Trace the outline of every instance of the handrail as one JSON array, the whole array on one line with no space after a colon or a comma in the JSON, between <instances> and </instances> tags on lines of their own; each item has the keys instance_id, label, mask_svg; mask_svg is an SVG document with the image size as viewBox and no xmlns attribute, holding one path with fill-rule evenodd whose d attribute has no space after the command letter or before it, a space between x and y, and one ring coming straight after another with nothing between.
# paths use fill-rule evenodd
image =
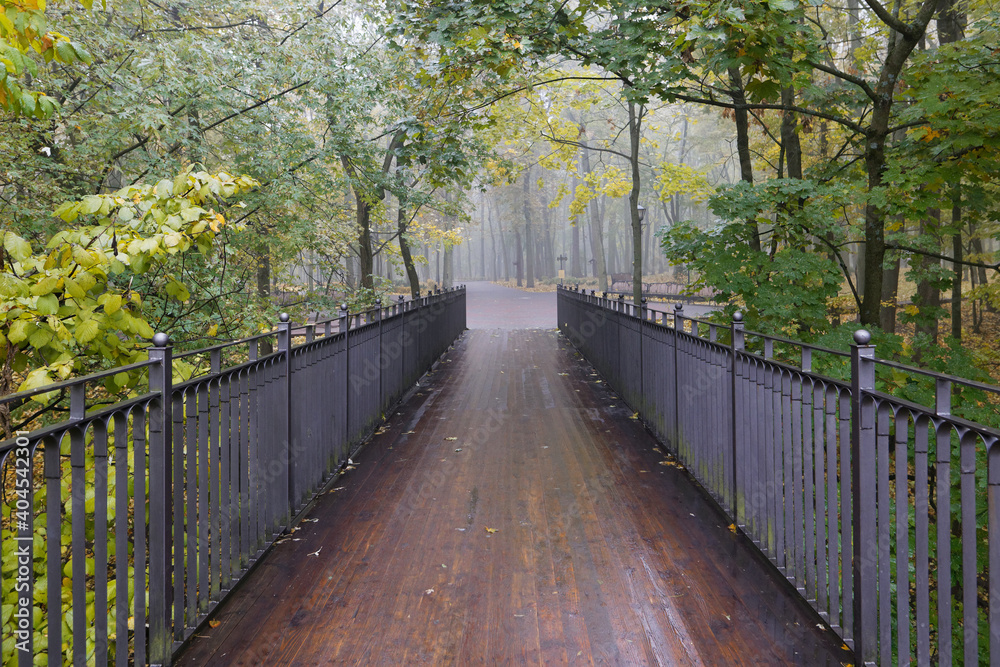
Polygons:
<instances>
[{"instance_id":1,"label":"handrail","mask_svg":"<svg viewBox=\"0 0 1000 667\"><path fill-rule=\"evenodd\" d=\"M811 371L811 351L842 353L746 330L738 313L728 325L710 323L709 341L701 337L697 326L685 332L682 308L672 320L651 321L646 310L572 289L558 289L558 327L718 503L734 526L748 537L865 664L993 663L1000 655L1000 569L1000 429L952 415L952 386L961 385L996 395L998 387L877 359L868 331L854 332L847 381L832 380ZM932 378L936 387L933 406L897 398L876 389L876 370L879 365ZM771 358L774 342L797 344L803 352L801 368ZM746 338L752 334L764 337L764 354L746 351ZM728 345L714 341L722 327L731 332Z\"/></svg>"},{"instance_id":2,"label":"handrail","mask_svg":"<svg viewBox=\"0 0 1000 667\"><path fill-rule=\"evenodd\" d=\"M17 590L14 609L1 637L3 663L32 664L39 655L49 663L169 665L176 653L278 538L290 529L305 506L329 484L392 407L466 328L465 289L461 287L365 311L363 326L353 326L346 307L317 339L314 322L307 330L305 343L293 345L293 325L284 314L275 331L175 356L165 333L154 336L148 360L10 396L1 405L55 390L70 391L69 418L0 443L0 478L7 479L2 537L5 559L3 590ZM114 404L88 408L88 384L126 370L147 370L149 390ZM173 381L173 359L209 354L209 371L181 382ZM222 368L222 351L237 345L248 345L248 359ZM258 358L255 344L263 337L276 337L276 351Z\"/></svg>"}]
</instances>

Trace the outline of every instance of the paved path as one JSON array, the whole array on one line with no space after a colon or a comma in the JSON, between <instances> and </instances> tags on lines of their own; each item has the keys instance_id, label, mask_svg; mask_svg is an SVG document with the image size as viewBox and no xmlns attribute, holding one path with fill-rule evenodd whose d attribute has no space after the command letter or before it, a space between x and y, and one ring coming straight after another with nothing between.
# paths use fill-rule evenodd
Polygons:
<instances>
[{"instance_id":1,"label":"paved path","mask_svg":"<svg viewBox=\"0 0 1000 667\"><path fill-rule=\"evenodd\" d=\"M818 630L816 617L742 537L730 532L722 516L658 444L554 328L554 295L531 295L526 303L517 291L482 284L469 286L470 326L491 327L467 332L355 459L357 467L339 478L290 537L277 544L180 657L179 665L782 665L839 665L849 660L832 633ZM514 321L545 330L509 330Z\"/></svg>"},{"instance_id":2,"label":"paved path","mask_svg":"<svg viewBox=\"0 0 1000 667\"><path fill-rule=\"evenodd\" d=\"M556 325L556 292L539 293L522 291L486 282L467 283L467 325L469 329L554 329Z\"/></svg>"}]
</instances>

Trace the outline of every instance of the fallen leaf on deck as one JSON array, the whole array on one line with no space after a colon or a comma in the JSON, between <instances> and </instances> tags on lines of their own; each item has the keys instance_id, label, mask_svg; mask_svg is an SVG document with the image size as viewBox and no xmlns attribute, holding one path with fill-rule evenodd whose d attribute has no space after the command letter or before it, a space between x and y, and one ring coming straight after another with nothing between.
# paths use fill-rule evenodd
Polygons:
<instances>
[{"instance_id":1,"label":"fallen leaf on deck","mask_svg":"<svg viewBox=\"0 0 1000 667\"><path fill-rule=\"evenodd\" d=\"M485 529L487 533L492 534L497 533L499 529L492 528L488 527L485 528Z\"/></svg>"},{"instance_id":2,"label":"fallen leaf on deck","mask_svg":"<svg viewBox=\"0 0 1000 667\"><path fill-rule=\"evenodd\" d=\"M404 434L414 434L417 432L412 430L410 431L404 432Z\"/></svg>"},{"instance_id":3,"label":"fallen leaf on deck","mask_svg":"<svg viewBox=\"0 0 1000 667\"><path fill-rule=\"evenodd\" d=\"M215 620L210 620L208 625L212 628L216 628L220 626L222 622Z\"/></svg>"},{"instance_id":4,"label":"fallen leaf on deck","mask_svg":"<svg viewBox=\"0 0 1000 667\"><path fill-rule=\"evenodd\" d=\"M307 554L307 556L318 556L323 547L322 546L314 552L310 553Z\"/></svg>"},{"instance_id":5,"label":"fallen leaf on deck","mask_svg":"<svg viewBox=\"0 0 1000 667\"><path fill-rule=\"evenodd\" d=\"M448 441L457 441L458 439L458 437L446 437L445 440Z\"/></svg>"},{"instance_id":6,"label":"fallen leaf on deck","mask_svg":"<svg viewBox=\"0 0 1000 667\"><path fill-rule=\"evenodd\" d=\"M640 413L636 412L631 415L630 419L637 420L639 419L639 414Z\"/></svg>"},{"instance_id":7,"label":"fallen leaf on deck","mask_svg":"<svg viewBox=\"0 0 1000 667\"><path fill-rule=\"evenodd\" d=\"M735 534L737 533L737 528L735 524L735 523L731 524L728 527L730 531L731 532Z\"/></svg>"},{"instance_id":8,"label":"fallen leaf on deck","mask_svg":"<svg viewBox=\"0 0 1000 667\"><path fill-rule=\"evenodd\" d=\"M304 519L303 522L311 522L315 523L319 521L319 519L317 518L313 518L309 519Z\"/></svg>"},{"instance_id":9,"label":"fallen leaf on deck","mask_svg":"<svg viewBox=\"0 0 1000 667\"><path fill-rule=\"evenodd\" d=\"M558 373L559 376L567 376L570 374L566 373Z\"/></svg>"},{"instance_id":10,"label":"fallen leaf on deck","mask_svg":"<svg viewBox=\"0 0 1000 667\"><path fill-rule=\"evenodd\" d=\"M457 448L453 451L457 452L461 452L462 450L462 448Z\"/></svg>"},{"instance_id":11,"label":"fallen leaf on deck","mask_svg":"<svg viewBox=\"0 0 1000 667\"><path fill-rule=\"evenodd\" d=\"M427 589L424 591L425 595L431 595L434 593L434 589Z\"/></svg>"}]
</instances>

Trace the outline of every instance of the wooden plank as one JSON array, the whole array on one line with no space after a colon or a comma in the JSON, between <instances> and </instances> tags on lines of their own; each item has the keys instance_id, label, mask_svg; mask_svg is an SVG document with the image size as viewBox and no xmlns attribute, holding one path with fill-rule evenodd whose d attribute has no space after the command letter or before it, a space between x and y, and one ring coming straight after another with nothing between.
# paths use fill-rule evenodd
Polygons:
<instances>
[{"instance_id":1,"label":"wooden plank","mask_svg":"<svg viewBox=\"0 0 1000 667\"><path fill-rule=\"evenodd\" d=\"M556 332L543 330L495 331L469 331L421 390L392 416L384 434L374 437L360 454L360 465L336 482L343 489L324 496L291 539L278 546L215 616L218 626L206 629L178 659L179 665L376 663L381 664L782 664L837 665L850 660L832 634L816 629L817 618L727 524L683 470L664 465L655 441Z\"/></svg>"}]
</instances>

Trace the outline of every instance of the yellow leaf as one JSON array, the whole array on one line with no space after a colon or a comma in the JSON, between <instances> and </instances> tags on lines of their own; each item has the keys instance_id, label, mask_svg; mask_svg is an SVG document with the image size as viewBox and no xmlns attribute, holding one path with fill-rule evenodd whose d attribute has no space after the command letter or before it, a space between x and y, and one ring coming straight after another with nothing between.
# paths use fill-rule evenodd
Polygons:
<instances>
[{"instance_id":1,"label":"yellow leaf","mask_svg":"<svg viewBox=\"0 0 1000 667\"><path fill-rule=\"evenodd\" d=\"M497 533L499 529L492 528L486 527L485 529L488 534L492 534Z\"/></svg>"},{"instance_id":2,"label":"yellow leaf","mask_svg":"<svg viewBox=\"0 0 1000 667\"><path fill-rule=\"evenodd\" d=\"M445 440L448 441L456 441L459 439L456 437L446 437Z\"/></svg>"},{"instance_id":3,"label":"yellow leaf","mask_svg":"<svg viewBox=\"0 0 1000 667\"><path fill-rule=\"evenodd\" d=\"M735 523L731 524L730 524L728 528L729 528L730 532L735 533L733 534L737 533L737 528L735 524Z\"/></svg>"},{"instance_id":4,"label":"yellow leaf","mask_svg":"<svg viewBox=\"0 0 1000 667\"><path fill-rule=\"evenodd\" d=\"M209 329L207 335L213 337L217 335L218 328L218 324L213 324Z\"/></svg>"},{"instance_id":5,"label":"yellow leaf","mask_svg":"<svg viewBox=\"0 0 1000 667\"><path fill-rule=\"evenodd\" d=\"M215 628L219 627L221 624L221 622L217 620L210 620L209 622L209 626L214 629Z\"/></svg>"},{"instance_id":6,"label":"yellow leaf","mask_svg":"<svg viewBox=\"0 0 1000 667\"><path fill-rule=\"evenodd\" d=\"M217 233L219 232L221 227L225 225L225 218L220 214L216 214L215 218L210 222L210 226L213 231Z\"/></svg>"},{"instance_id":7,"label":"yellow leaf","mask_svg":"<svg viewBox=\"0 0 1000 667\"><path fill-rule=\"evenodd\" d=\"M631 415L630 419L637 420L639 419L639 414L640 413L636 412Z\"/></svg>"}]
</instances>

